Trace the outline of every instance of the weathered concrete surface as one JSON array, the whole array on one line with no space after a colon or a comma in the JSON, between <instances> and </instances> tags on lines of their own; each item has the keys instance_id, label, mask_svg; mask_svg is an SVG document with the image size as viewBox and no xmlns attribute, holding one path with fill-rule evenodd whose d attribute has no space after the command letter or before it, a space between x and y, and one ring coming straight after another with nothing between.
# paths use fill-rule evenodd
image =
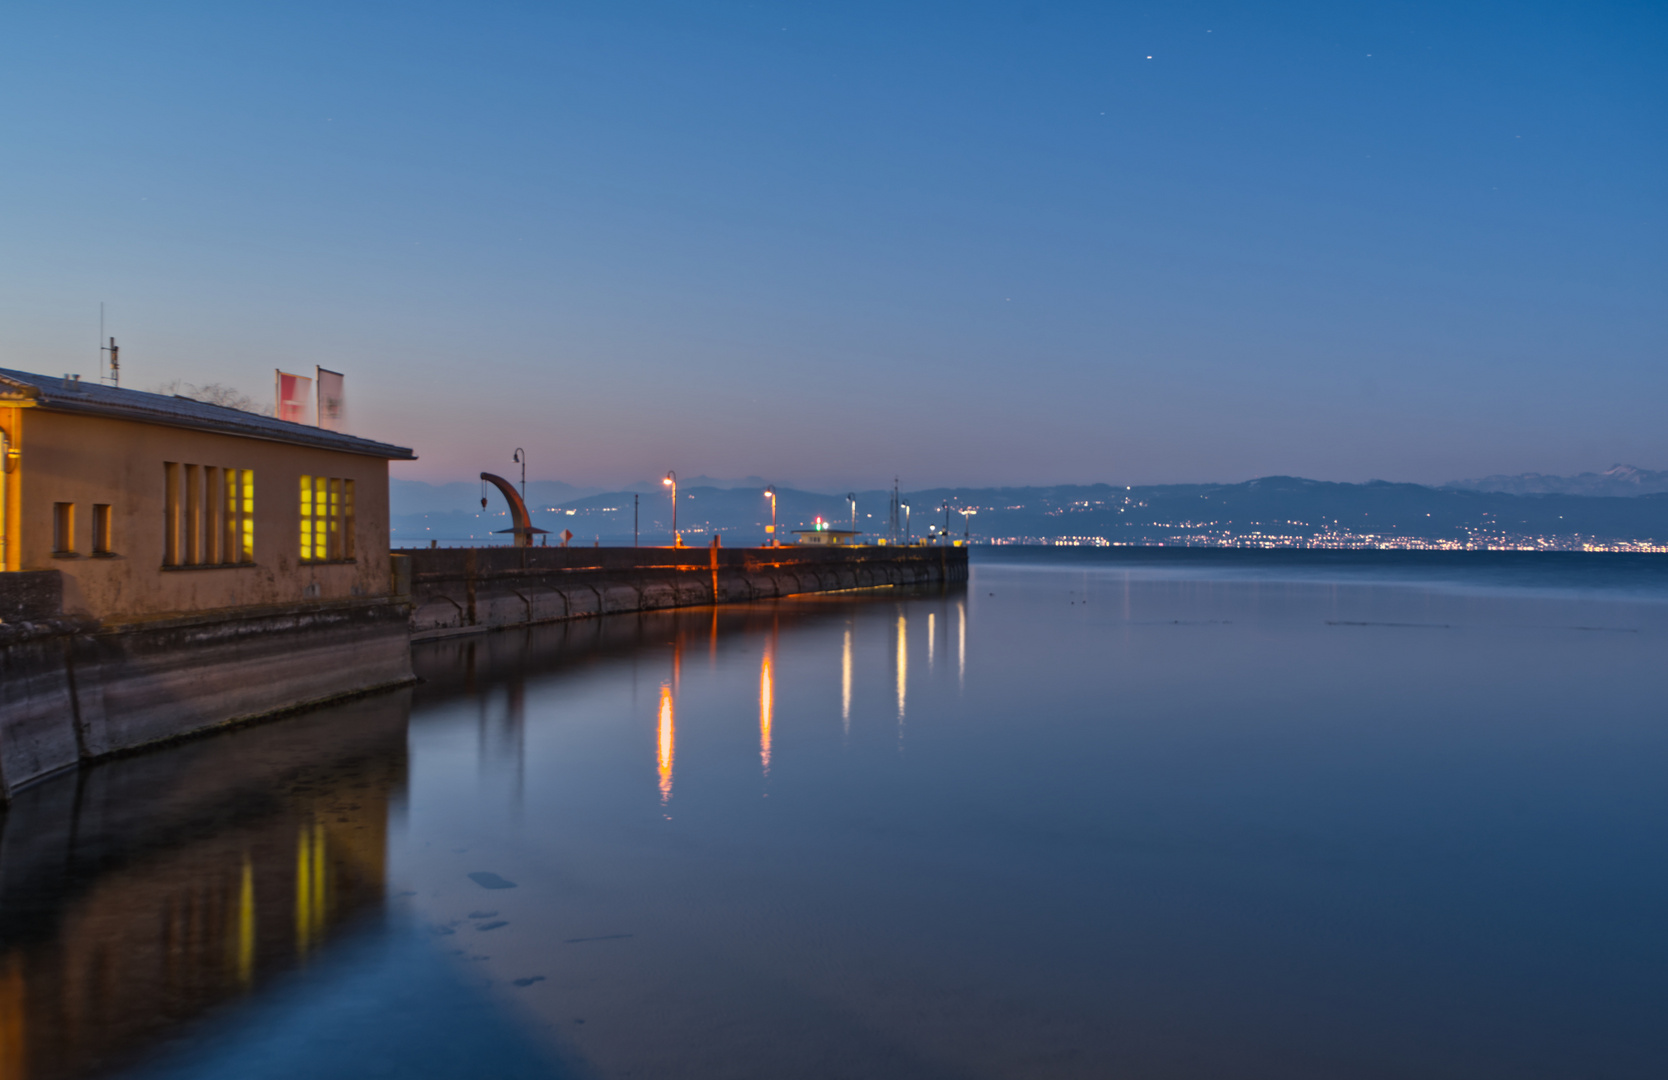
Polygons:
<instances>
[{"instance_id":1,"label":"weathered concrete surface","mask_svg":"<svg viewBox=\"0 0 1668 1080\"><path fill-rule=\"evenodd\" d=\"M21 572L0 573L0 624L55 617L62 611L63 581L61 572L56 570L42 570Z\"/></svg>"},{"instance_id":2,"label":"weathered concrete surface","mask_svg":"<svg viewBox=\"0 0 1668 1080\"><path fill-rule=\"evenodd\" d=\"M410 681L408 609L401 603L358 601L204 614L115 627L63 616L0 625L0 802L20 787L82 762L155 742Z\"/></svg>"},{"instance_id":3,"label":"weathered concrete surface","mask_svg":"<svg viewBox=\"0 0 1668 1080\"><path fill-rule=\"evenodd\" d=\"M847 589L926 585L967 580L967 549L947 547L759 548L507 548L427 549L394 553L396 589L409 577L414 641L604 614L734 602Z\"/></svg>"}]
</instances>

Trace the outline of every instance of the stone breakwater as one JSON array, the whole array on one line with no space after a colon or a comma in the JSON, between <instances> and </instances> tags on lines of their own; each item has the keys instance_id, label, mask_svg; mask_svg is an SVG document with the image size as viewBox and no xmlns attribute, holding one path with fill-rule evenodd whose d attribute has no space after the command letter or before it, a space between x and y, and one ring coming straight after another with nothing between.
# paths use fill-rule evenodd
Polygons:
<instances>
[{"instance_id":1,"label":"stone breakwater","mask_svg":"<svg viewBox=\"0 0 1668 1080\"><path fill-rule=\"evenodd\" d=\"M394 553L395 592L411 600L413 639L420 640L597 615L759 600L808 593L893 586L917 586L966 582L968 573L967 549L946 547L704 548L525 548L429 549Z\"/></svg>"},{"instance_id":2,"label":"stone breakwater","mask_svg":"<svg viewBox=\"0 0 1668 1080\"><path fill-rule=\"evenodd\" d=\"M22 787L79 764L136 748L412 682L411 643L419 641L599 615L751 601L807 593L892 586L946 585L967 580L966 548L866 548L690 549L505 548L424 550L394 553L388 596L171 616L110 624L64 611L62 576L56 570L0 573L0 805Z\"/></svg>"}]
</instances>

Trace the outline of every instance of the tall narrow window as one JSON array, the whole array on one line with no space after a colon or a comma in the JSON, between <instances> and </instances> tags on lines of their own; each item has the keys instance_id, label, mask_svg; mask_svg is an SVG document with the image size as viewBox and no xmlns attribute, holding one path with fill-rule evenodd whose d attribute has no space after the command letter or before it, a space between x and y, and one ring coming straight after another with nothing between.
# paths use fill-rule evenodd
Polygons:
<instances>
[{"instance_id":1,"label":"tall narrow window","mask_svg":"<svg viewBox=\"0 0 1668 1080\"><path fill-rule=\"evenodd\" d=\"M314 547L315 523L313 489L313 476L303 474L299 479L300 560L304 562L315 561Z\"/></svg>"},{"instance_id":2,"label":"tall narrow window","mask_svg":"<svg viewBox=\"0 0 1668 1080\"><path fill-rule=\"evenodd\" d=\"M180 565L181 558L180 541L180 498L180 463L165 462L164 525L163 565L170 567Z\"/></svg>"},{"instance_id":3,"label":"tall narrow window","mask_svg":"<svg viewBox=\"0 0 1668 1080\"><path fill-rule=\"evenodd\" d=\"M183 468L184 498L184 537L182 561L185 565L197 565L203 562L202 526L203 512L201 492L201 466L186 463Z\"/></svg>"},{"instance_id":4,"label":"tall narrow window","mask_svg":"<svg viewBox=\"0 0 1668 1080\"><path fill-rule=\"evenodd\" d=\"M342 480L333 477L329 482L329 538L328 549L330 559L343 559L341 544L342 539L340 527L341 499Z\"/></svg>"},{"instance_id":5,"label":"tall narrow window","mask_svg":"<svg viewBox=\"0 0 1668 1080\"><path fill-rule=\"evenodd\" d=\"M203 562L208 565L215 565L223 562L224 528L224 490L220 475L222 470L213 466L204 466L204 531L205 545Z\"/></svg>"},{"instance_id":6,"label":"tall narrow window","mask_svg":"<svg viewBox=\"0 0 1668 1080\"><path fill-rule=\"evenodd\" d=\"M111 505L107 504L93 504L93 555L108 556L113 554Z\"/></svg>"},{"instance_id":7,"label":"tall narrow window","mask_svg":"<svg viewBox=\"0 0 1668 1080\"><path fill-rule=\"evenodd\" d=\"M236 470L239 475L240 501L239 512L239 535L238 562L253 562L254 548L254 492L253 471L248 469Z\"/></svg>"},{"instance_id":8,"label":"tall narrow window","mask_svg":"<svg viewBox=\"0 0 1668 1080\"><path fill-rule=\"evenodd\" d=\"M241 548L239 470L230 467L223 470L223 536L221 558L222 564L233 564L238 562L238 553Z\"/></svg>"},{"instance_id":9,"label":"tall narrow window","mask_svg":"<svg viewBox=\"0 0 1668 1080\"><path fill-rule=\"evenodd\" d=\"M355 558L353 534L354 497L352 480L311 475L299 477L300 558L304 562L344 561Z\"/></svg>"},{"instance_id":10,"label":"tall narrow window","mask_svg":"<svg viewBox=\"0 0 1668 1080\"><path fill-rule=\"evenodd\" d=\"M352 560L356 558L354 480L345 478L342 482L341 535L341 558Z\"/></svg>"},{"instance_id":11,"label":"tall narrow window","mask_svg":"<svg viewBox=\"0 0 1668 1080\"><path fill-rule=\"evenodd\" d=\"M71 555L75 554L74 533L74 504L67 502L54 503L54 555Z\"/></svg>"}]
</instances>

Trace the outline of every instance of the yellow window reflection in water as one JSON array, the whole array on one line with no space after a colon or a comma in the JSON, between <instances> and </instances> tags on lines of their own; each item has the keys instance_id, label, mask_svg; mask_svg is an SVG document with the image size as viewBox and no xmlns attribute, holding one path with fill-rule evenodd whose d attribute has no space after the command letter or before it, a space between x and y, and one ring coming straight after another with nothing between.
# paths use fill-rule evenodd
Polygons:
<instances>
[{"instance_id":1,"label":"yellow window reflection in water","mask_svg":"<svg viewBox=\"0 0 1668 1080\"><path fill-rule=\"evenodd\" d=\"M326 884L325 833L322 824L315 824L310 827L303 826L298 841L296 889L296 933L298 954L304 957L312 946L322 941L326 920L327 889Z\"/></svg>"},{"instance_id":2,"label":"yellow window reflection in water","mask_svg":"<svg viewBox=\"0 0 1668 1080\"><path fill-rule=\"evenodd\" d=\"M249 857L245 855L242 868L235 932L234 956L237 979L240 985L246 988L250 986L253 978L256 934L255 921L255 898L253 878L253 867Z\"/></svg>"},{"instance_id":3,"label":"yellow window reflection in water","mask_svg":"<svg viewBox=\"0 0 1668 1080\"><path fill-rule=\"evenodd\" d=\"M670 685L662 684L659 704L658 757L660 793L663 806L667 804L671 795L674 752L674 717L672 692Z\"/></svg>"},{"instance_id":4,"label":"yellow window reflection in water","mask_svg":"<svg viewBox=\"0 0 1668 1080\"><path fill-rule=\"evenodd\" d=\"M761 762L764 775L769 776L771 760L773 694L773 679L771 657L767 651L762 661L759 698L760 706L760 730Z\"/></svg>"}]
</instances>

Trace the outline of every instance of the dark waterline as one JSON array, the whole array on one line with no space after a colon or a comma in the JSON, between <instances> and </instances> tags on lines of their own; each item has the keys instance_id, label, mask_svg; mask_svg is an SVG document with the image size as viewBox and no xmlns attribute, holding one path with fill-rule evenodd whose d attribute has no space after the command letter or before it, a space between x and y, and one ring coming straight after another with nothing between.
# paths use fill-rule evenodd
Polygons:
<instances>
[{"instance_id":1,"label":"dark waterline","mask_svg":"<svg viewBox=\"0 0 1668 1080\"><path fill-rule=\"evenodd\" d=\"M968 589L934 594L858 594L577 622L420 646L419 687L98 767L24 793L0 832L0 1077L623 1076L1647 1077L1668 1066L1668 934L1660 926L1668 897L1667 591L1653 557L1033 549L978 552Z\"/></svg>"}]
</instances>

